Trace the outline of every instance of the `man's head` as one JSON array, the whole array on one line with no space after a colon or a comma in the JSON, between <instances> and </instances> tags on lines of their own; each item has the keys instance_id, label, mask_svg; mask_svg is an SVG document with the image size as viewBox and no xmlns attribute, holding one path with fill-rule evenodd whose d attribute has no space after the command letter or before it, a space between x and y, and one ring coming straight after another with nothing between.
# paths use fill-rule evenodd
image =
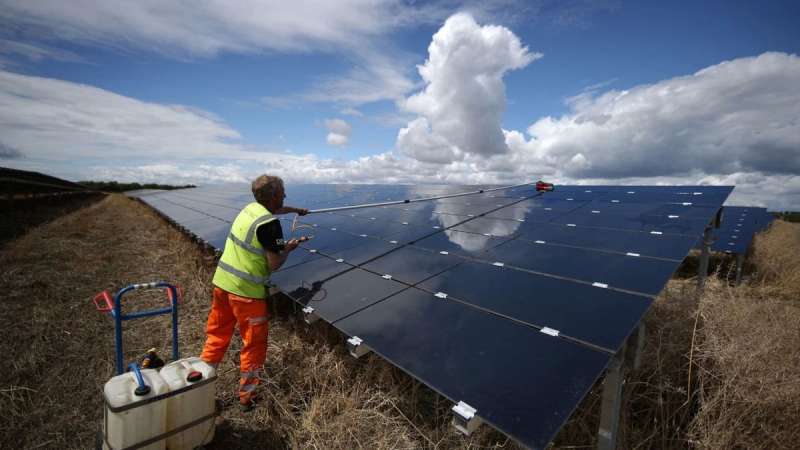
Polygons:
<instances>
[{"instance_id":1,"label":"man's head","mask_svg":"<svg viewBox=\"0 0 800 450\"><path fill-rule=\"evenodd\" d=\"M267 208L269 211L274 212L283 207L283 202L285 195L283 181L280 177L264 174L255 179L252 183L251 188L256 201Z\"/></svg>"}]
</instances>

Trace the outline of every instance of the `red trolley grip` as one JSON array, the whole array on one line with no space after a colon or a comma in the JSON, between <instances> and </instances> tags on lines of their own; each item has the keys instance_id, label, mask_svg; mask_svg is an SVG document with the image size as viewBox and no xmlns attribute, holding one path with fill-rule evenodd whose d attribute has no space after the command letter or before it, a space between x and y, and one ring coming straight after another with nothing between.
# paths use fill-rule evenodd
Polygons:
<instances>
[{"instance_id":1,"label":"red trolley grip","mask_svg":"<svg viewBox=\"0 0 800 450\"><path fill-rule=\"evenodd\" d=\"M100 312L106 313L113 310L113 299L108 291L102 291L93 298L93 302L96 308ZM106 305L100 305L102 300Z\"/></svg>"},{"instance_id":2,"label":"red trolley grip","mask_svg":"<svg viewBox=\"0 0 800 450\"><path fill-rule=\"evenodd\" d=\"M167 288L166 290L167 294L168 300L171 304L176 303L180 304L182 300L183 295L183 291L181 285L179 284L175 284L175 286L177 293L177 299L173 299L172 289Z\"/></svg>"}]
</instances>

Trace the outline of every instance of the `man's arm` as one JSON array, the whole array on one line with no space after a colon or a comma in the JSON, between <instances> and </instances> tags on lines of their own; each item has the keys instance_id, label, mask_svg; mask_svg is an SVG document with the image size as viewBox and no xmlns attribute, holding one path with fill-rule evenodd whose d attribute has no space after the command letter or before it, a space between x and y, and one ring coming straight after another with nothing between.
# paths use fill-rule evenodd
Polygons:
<instances>
[{"instance_id":1,"label":"man's arm","mask_svg":"<svg viewBox=\"0 0 800 450\"><path fill-rule=\"evenodd\" d=\"M278 270L285 262L290 252L296 249L300 242L296 239L291 239L285 243L285 249L278 252L266 250L266 257L268 266L271 272Z\"/></svg>"},{"instance_id":2,"label":"man's arm","mask_svg":"<svg viewBox=\"0 0 800 450\"><path fill-rule=\"evenodd\" d=\"M301 216L308 214L308 209L302 208L298 208L289 206L285 206L280 208L273 212L273 214L284 214L295 213Z\"/></svg>"}]
</instances>

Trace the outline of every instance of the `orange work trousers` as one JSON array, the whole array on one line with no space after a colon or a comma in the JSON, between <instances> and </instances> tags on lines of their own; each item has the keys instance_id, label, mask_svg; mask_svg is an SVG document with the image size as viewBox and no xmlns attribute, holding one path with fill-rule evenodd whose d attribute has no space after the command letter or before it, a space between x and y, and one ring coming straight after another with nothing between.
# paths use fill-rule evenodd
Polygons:
<instances>
[{"instance_id":1,"label":"orange work trousers","mask_svg":"<svg viewBox=\"0 0 800 450\"><path fill-rule=\"evenodd\" d=\"M243 343L240 353L240 374L239 399L241 404L247 405L255 401L255 390L260 382L259 375L267 354L268 324L267 303L265 299L258 299L238 296L215 286L213 293L212 307L207 321L206 330L207 337L202 354L201 359L210 364L216 365L221 362L229 345L236 325L238 324Z\"/></svg>"}]
</instances>

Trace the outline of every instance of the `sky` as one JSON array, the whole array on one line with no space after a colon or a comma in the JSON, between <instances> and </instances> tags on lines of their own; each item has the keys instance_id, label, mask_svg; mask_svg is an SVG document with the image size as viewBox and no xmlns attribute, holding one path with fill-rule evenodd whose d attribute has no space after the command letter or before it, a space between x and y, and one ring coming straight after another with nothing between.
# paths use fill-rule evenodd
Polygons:
<instances>
[{"instance_id":1,"label":"sky","mask_svg":"<svg viewBox=\"0 0 800 450\"><path fill-rule=\"evenodd\" d=\"M38 171L71 180L108 180L200 185L249 181L261 173L277 174L289 183L514 184L541 179L561 184L735 184L730 204L800 211L800 2L567 0L417 1L413 0L263 1L180 1L0 0L0 166Z\"/></svg>"}]
</instances>

